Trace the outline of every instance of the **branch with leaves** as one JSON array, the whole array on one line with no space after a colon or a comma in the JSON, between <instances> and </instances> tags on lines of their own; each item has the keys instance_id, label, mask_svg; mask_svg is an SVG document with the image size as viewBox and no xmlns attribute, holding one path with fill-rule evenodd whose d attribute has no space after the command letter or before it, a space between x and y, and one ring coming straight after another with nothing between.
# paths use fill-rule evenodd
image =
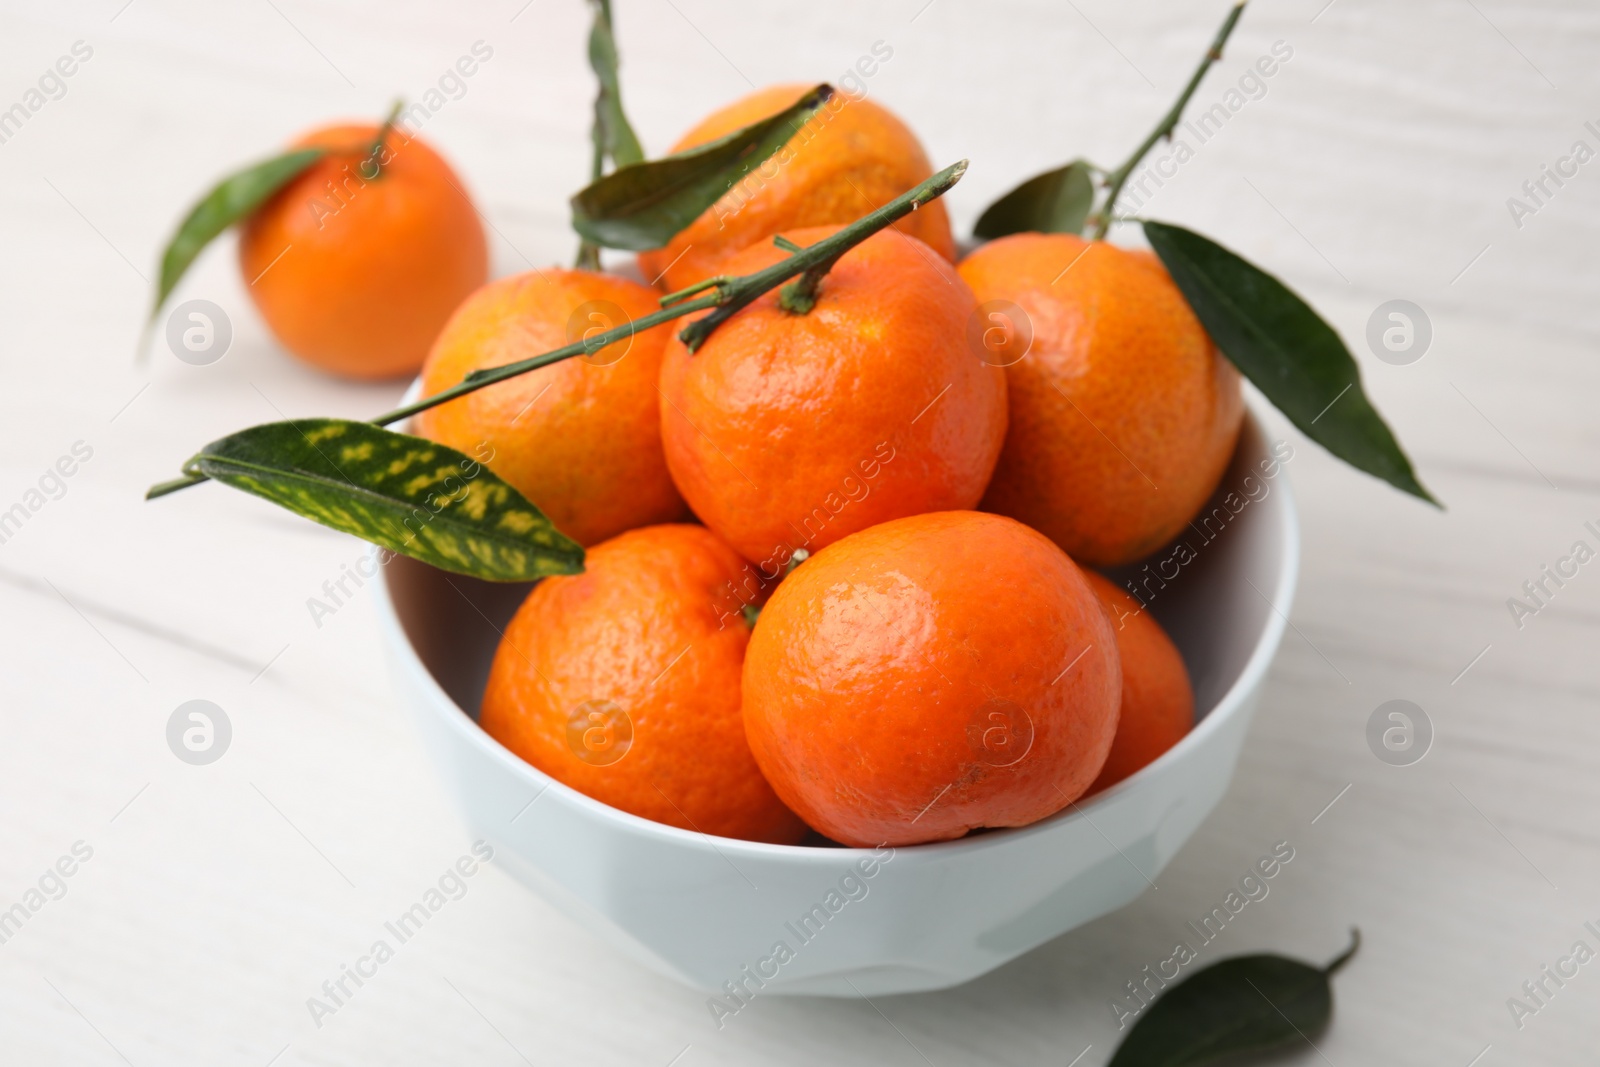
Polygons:
<instances>
[{"instance_id":1,"label":"branch with leaves","mask_svg":"<svg viewBox=\"0 0 1600 1067\"><path fill-rule=\"evenodd\" d=\"M1223 355L1305 434L1345 462L1429 503L1439 504L1417 477L1412 464L1362 388L1359 366L1338 334L1310 305L1276 277L1199 233L1168 223L1135 219L1195 314ZM1109 173L1082 158L1029 179L987 207L975 226L975 236L988 240L1025 232L1074 234L1102 241L1110 229L1119 195L1150 150L1177 128L1185 108L1209 70L1222 58L1223 48L1240 20L1247 0L1236 0L1176 101L1124 163ZM1095 176L1099 175L1103 192L1096 208Z\"/></svg>"},{"instance_id":2,"label":"branch with leaves","mask_svg":"<svg viewBox=\"0 0 1600 1067\"><path fill-rule=\"evenodd\" d=\"M669 321L707 311L679 334L692 351L724 321L763 295L796 277L818 277L853 247L950 190L968 167L964 160L942 170L918 186L805 249L780 243L790 254L785 259L747 276L713 278L684 292L661 297L662 310L533 358L474 372L457 385L366 422L325 418L292 420L253 427L212 442L184 463L183 477L151 487L146 498L158 498L210 479L255 495L304 517L446 570L498 581L519 581L582 570L583 549L560 532L540 510L478 460L436 442L382 428L417 413L516 376L594 351Z\"/></svg>"},{"instance_id":3,"label":"branch with leaves","mask_svg":"<svg viewBox=\"0 0 1600 1067\"><path fill-rule=\"evenodd\" d=\"M228 228L247 219L278 192L329 152L326 148L312 147L291 150L236 171L211 188L190 210L178 226L164 249L157 286L138 349L141 358L147 347L149 336L163 305L202 251ZM387 161L386 147L403 108L403 99L395 100L357 169L363 181L378 180Z\"/></svg>"},{"instance_id":4,"label":"branch with leaves","mask_svg":"<svg viewBox=\"0 0 1600 1067\"><path fill-rule=\"evenodd\" d=\"M663 247L673 236L786 144L833 93L832 86L821 84L782 112L697 148L655 161L632 163L579 192L572 200L574 228L599 246L632 249ZM318 148L296 169L285 174L284 157L245 170L225 180L202 201L202 207L216 200L235 205L235 219L219 220L197 208L173 240L176 248L191 228L209 230L206 242L253 209L240 206L253 196L257 205L322 154ZM208 479L202 474L194 473L151 487L146 499L162 496ZM406 417L414 411L407 409L372 420L380 426Z\"/></svg>"}]
</instances>

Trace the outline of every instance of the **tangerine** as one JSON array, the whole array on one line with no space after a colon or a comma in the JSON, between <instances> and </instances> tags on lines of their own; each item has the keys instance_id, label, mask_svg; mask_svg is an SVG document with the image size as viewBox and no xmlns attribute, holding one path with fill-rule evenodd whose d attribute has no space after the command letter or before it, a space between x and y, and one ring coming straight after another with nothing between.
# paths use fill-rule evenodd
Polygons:
<instances>
[{"instance_id":1,"label":"tangerine","mask_svg":"<svg viewBox=\"0 0 1600 1067\"><path fill-rule=\"evenodd\" d=\"M807 833L804 824L781 803L754 763L741 721L740 677L750 630L726 589L741 578L746 564L710 532L695 525L660 525L629 531L588 551L583 574L546 578L535 587L506 628L492 665L479 719L484 730L529 764L580 792L633 815L706 834L776 843L796 843Z\"/></svg>"},{"instance_id":2,"label":"tangerine","mask_svg":"<svg viewBox=\"0 0 1600 1067\"><path fill-rule=\"evenodd\" d=\"M1024 826L1066 807L1086 790L1102 768L1116 729L1120 683L1118 651L1110 620L1075 563L1045 536L1003 516L957 510L898 519L846 537L801 564L778 586L756 623L743 668L743 713L750 748L779 797L817 831L851 846L903 845L956 838L978 828Z\"/></svg>"},{"instance_id":3,"label":"tangerine","mask_svg":"<svg viewBox=\"0 0 1600 1067\"><path fill-rule=\"evenodd\" d=\"M934 172L917 138L901 120L877 103L836 92L778 153L761 165L661 249L640 254L640 263L646 277L661 280L669 292L729 271L724 262L732 255L783 230L847 223L881 206L930 177ZM676 153L710 142L784 110L812 88L808 86L785 84L761 89L713 113L685 135L671 150ZM899 231L920 239L945 259L953 262L956 251L946 209L937 199L894 225Z\"/></svg>"},{"instance_id":4,"label":"tangerine","mask_svg":"<svg viewBox=\"0 0 1600 1067\"><path fill-rule=\"evenodd\" d=\"M1017 234L983 245L964 260L959 269L996 329L988 331L991 360L1007 368L1011 416L1005 446L981 507L1017 518L1052 538L1079 563L1113 567L1143 557L1175 537L1212 494L1234 451L1243 413L1239 374L1219 352L1155 255L1061 234Z\"/></svg>"},{"instance_id":5,"label":"tangerine","mask_svg":"<svg viewBox=\"0 0 1600 1067\"><path fill-rule=\"evenodd\" d=\"M984 493L1006 430L1005 374L973 356L964 333L974 309L972 296L952 268L918 241L899 233L879 232L847 252L822 280L815 304L806 314L785 310L781 292L768 293L727 320L692 354L677 335L668 341L662 367L662 437L673 478L696 515L772 579L799 548L811 552L883 521L923 512L972 508ZM789 254L769 244L749 248L729 261L729 269L743 274L770 265ZM827 227L787 233L800 246L817 241L838 229Z\"/></svg>"},{"instance_id":6,"label":"tangerine","mask_svg":"<svg viewBox=\"0 0 1600 1067\"><path fill-rule=\"evenodd\" d=\"M558 528L584 546L596 544L634 527L682 519L686 508L668 472L662 446L657 384L667 327L663 325L576 357L511 378L426 410L416 417L417 433L478 456L550 517ZM655 291L625 279L589 271L549 269L498 279L468 296L442 330L423 369L422 395L431 396L461 382L468 373L539 355L658 310Z\"/></svg>"},{"instance_id":7,"label":"tangerine","mask_svg":"<svg viewBox=\"0 0 1600 1067\"><path fill-rule=\"evenodd\" d=\"M419 139L394 130L374 161L371 150L379 128L372 125L337 125L316 130L295 141L291 148L322 147L326 152L246 219L239 242L240 265L250 296L273 333L291 353L322 370L354 379L379 379L414 374L437 334L458 303L488 278L487 245L477 213L448 163Z\"/></svg>"},{"instance_id":8,"label":"tangerine","mask_svg":"<svg viewBox=\"0 0 1600 1067\"><path fill-rule=\"evenodd\" d=\"M1107 761L1087 793L1094 794L1127 778L1159 757L1184 737L1194 724L1194 700L1190 679L1181 654L1163 628L1140 602L1108 579L1092 571L1083 572L1111 618L1120 655L1122 687L1119 721Z\"/></svg>"}]
</instances>

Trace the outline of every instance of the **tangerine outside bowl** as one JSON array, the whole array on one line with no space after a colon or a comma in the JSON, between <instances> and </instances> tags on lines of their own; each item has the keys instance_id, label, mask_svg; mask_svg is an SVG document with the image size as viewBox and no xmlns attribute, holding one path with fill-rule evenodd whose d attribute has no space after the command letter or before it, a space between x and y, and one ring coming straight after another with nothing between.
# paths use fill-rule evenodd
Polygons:
<instances>
[{"instance_id":1,"label":"tangerine outside bowl","mask_svg":"<svg viewBox=\"0 0 1600 1067\"><path fill-rule=\"evenodd\" d=\"M497 863L591 932L648 967L717 996L712 1011L733 1014L755 994L872 995L939 989L966 982L1061 934L1129 903L1146 889L1224 795L1287 619L1298 573L1299 525L1282 464L1293 452L1269 441L1252 413L1215 497L1178 542L1116 576L1141 597L1181 649L1194 683L1198 721L1193 731L1160 759L1114 787L1028 827L982 832L949 842L873 850L763 844L707 836L635 817L580 794L522 761L481 730L474 720L499 635L530 586L486 584L397 556L382 569L378 614L399 687L474 832L495 843Z\"/></svg>"}]
</instances>

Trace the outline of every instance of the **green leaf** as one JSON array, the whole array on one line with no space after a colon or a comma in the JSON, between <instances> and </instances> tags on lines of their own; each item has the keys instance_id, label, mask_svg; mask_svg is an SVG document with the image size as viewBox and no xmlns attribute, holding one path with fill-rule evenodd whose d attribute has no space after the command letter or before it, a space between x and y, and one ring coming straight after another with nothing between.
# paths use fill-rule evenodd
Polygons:
<instances>
[{"instance_id":1,"label":"green leaf","mask_svg":"<svg viewBox=\"0 0 1600 1067\"><path fill-rule=\"evenodd\" d=\"M1022 232L1080 234L1095 198L1091 165L1080 158L1060 168L1037 175L1018 186L990 205L979 218L974 229L974 236L987 240Z\"/></svg>"},{"instance_id":2,"label":"green leaf","mask_svg":"<svg viewBox=\"0 0 1600 1067\"><path fill-rule=\"evenodd\" d=\"M623 166L585 188L572 198L573 226L582 237L604 247L640 251L663 247L760 164L779 151L834 92L824 83L778 114L750 125L717 140L665 158Z\"/></svg>"},{"instance_id":3,"label":"green leaf","mask_svg":"<svg viewBox=\"0 0 1600 1067\"><path fill-rule=\"evenodd\" d=\"M522 581L583 571L584 549L557 530L543 513L476 459L434 441L390 431L366 422L313 417L252 427L211 443L184 465L185 474L200 474L263 498L307 518L446 570L493 581Z\"/></svg>"},{"instance_id":4,"label":"green leaf","mask_svg":"<svg viewBox=\"0 0 1600 1067\"><path fill-rule=\"evenodd\" d=\"M1434 505L1439 503L1420 483L1399 444L1362 389L1359 368L1335 330L1282 282L1207 238L1176 225L1147 221L1142 224L1150 243L1217 346L1299 429L1344 461Z\"/></svg>"},{"instance_id":5,"label":"green leaf","mask_svg":"<svg viewBox=\"0 0 1600 1067\"><path fill-rule=\"evenodd\" d=\"M1262 954L1231 958L1205 968L1165 991L1139 1018L1111 1060L1110 1067L1195 1067L1244 1054L1310 1041L1330 1022L1333 1004L1329 978L1353 955L1360 942L1355 930L1351 948L1324 969L1278 955Z\"/></svg>"},{"instance_id":6,"label":"green leaf","mask_svg":"<svg viewBox=\"0 0 1600 1067\"><path fill-rule=\"evenodd\" d=\"M209 243L231 225L247 217L291 180L324 155L322 148L309 148L290 152L250 166L225 178L199 201L180 225L164 251L157 294L151 314L153 318L191 264Z\"/></svg>"},{"instance_id":7,"label":"green leaf","mask_svg":"<svg viewBox=\"0 0 1600 1067\"><path fill-rule=\"evenodd\" d=\"M597 161L602 156L609 157L617 168L643 161L644 153L622 107L618 73L619 61L612 24L609 0L594 0L596 11L588 45L588 58L600 86L595 102L592 133Z\"/></svg>"}]
</instances>

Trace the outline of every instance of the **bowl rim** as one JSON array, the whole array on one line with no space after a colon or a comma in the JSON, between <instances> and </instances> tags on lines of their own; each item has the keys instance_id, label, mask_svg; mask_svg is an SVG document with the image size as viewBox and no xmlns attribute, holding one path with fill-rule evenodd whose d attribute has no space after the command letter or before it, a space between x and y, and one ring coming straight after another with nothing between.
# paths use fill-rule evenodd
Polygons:
<instances>
[{"instance_id":1,"label":"bowl rim","mask_svg":"<svg viewBox=\"0 0 1600 1067\"><path fill-rule=\"evenodd\" d=\"M785 845L717 836L660 823L617 809L560 782L517 756L482 729L475 718L446 692L413 647L395 608L384 567L378 566L378 611L381 635L391 654L401 657L407 675L417 677L423 685L431 712L444 711L449 728L462 735L473 748L505 767L535 790L531 805L553 789L563 801L626 832L652 839L659 845L700 845L705 842L738 856L833 866L877 855L879 849L890 847L895 855L941 856L956 851L977 852L1018 842L1080 819L1093 827L1089 814L1136 788L1205 743L1206 738L1224 728L1224 722L1242 712L1248 696L1259 688L1282 640L1298 579L1300 559L1300 523L1287 471L1281 471L1275 489L1282 494L1276 513L1283 547L1265 623L1240 674L1200 722L1173 747L1129 777L1083 801L1076 801L1027 826L998 828L949 840L873 849L848 846ZM1252 399L1246 399L1246 421L1266 440L1268 435ZM407 402L420 393L420 378L406 392ZM369 553L375 557L383 550L373 545Z\"/></svg>"}]
</instances>

